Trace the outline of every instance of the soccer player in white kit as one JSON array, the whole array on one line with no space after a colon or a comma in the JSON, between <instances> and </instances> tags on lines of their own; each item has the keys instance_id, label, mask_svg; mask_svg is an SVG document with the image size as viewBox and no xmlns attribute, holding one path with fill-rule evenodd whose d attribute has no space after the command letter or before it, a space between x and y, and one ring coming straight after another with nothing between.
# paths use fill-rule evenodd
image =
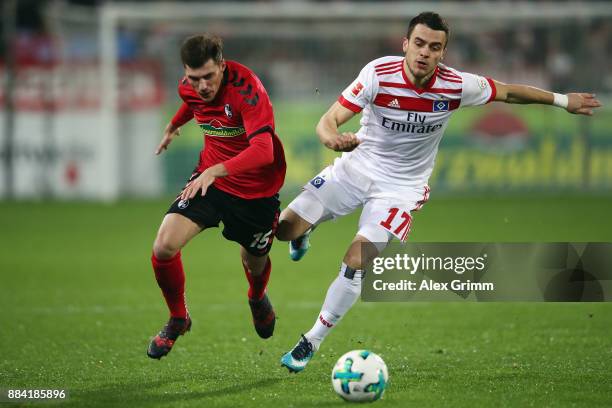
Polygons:
<instances>
[{"instance_id":1,"label":"soccer player in white kit","mask_svg":"<svg viewBox=\"0 0 612 408\"><path fill-rule=\"evenodd\" d=\"M302 336L294 348L281 358L281 364L294 373L303 370L327 335L356 301L361 292L362 268L376 257L394 237L404 242L409 235L413 211L417 211L429 199L428 179L432 172L439 143L452 113L460 107L481 105L494 101L527 104L531 103L555 105L575 114L592 115L593 109L602 105L593 95L586 93L557 94L525 85L508 84L448 67L441 63L445 53L449 32L446 22L437 13L425 12L412 19L402 45L404 55L379 58L366 65L321 119L316 129L321 142L328 148L345 153L305 185L304 190L281 214L277 235L280 240L290 241L290 253L293 260L299 260L309 247L309 235L313 227L324 221L346 215L363 206L358 230L342 261L339 275L329 287L323 306L312 328ZM362 111L361 127L357 133L341 132L337 128Z\"/></svg>"}]
</instances>

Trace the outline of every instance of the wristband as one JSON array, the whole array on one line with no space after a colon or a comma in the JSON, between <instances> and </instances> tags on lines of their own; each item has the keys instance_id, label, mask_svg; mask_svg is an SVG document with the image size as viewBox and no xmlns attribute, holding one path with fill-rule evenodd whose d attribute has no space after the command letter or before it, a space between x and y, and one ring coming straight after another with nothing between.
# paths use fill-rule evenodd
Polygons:
<instances>
[{"instance_id":1,"label":"wristband","mask_svg":"<svg viewBox=\"0 0 612 408\"><path fill-rule=\"evenodd\" d=\"M553 101L553 105L559 107L566 109L568 105L568 96L564 94L554 93L553 94L554 98Z\"/></svg>"}]
</instances>

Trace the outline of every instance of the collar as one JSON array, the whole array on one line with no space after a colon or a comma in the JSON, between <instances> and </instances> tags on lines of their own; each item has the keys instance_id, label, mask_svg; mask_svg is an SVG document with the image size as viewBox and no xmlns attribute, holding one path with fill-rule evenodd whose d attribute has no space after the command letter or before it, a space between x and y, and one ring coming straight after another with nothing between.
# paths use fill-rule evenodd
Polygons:
<instances>
[{"instance_id":1,"label":"collar","mask_svg":"<svg viewBox=\"0 0 612 408\"><path fill-rule=\"evenodd\" d=\"M402 66L402 76L406 85L408 86L408 88L413 90L420 94L425 92L432 88L435 82L438 72L438 66L436 66L433 73L430 78L426 84L423 88L417 88L409 79L406 73L407 65L405 57Z\"/></svg>"}]
</instances>

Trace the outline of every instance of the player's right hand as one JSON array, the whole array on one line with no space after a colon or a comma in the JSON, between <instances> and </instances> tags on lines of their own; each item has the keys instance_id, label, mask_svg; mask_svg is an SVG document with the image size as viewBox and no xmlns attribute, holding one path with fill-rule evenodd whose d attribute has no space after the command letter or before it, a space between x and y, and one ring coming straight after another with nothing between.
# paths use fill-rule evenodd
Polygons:
<instances>
[{"instance_id":1,"label":"player's right hand","mask_svg":"<svg viewBox=\"0 0 612 408\"><path fill-rule=\"evenodd\" d=\"M332 139L325 143L326 147L338 152L349 152L355 149L360 143L360 141L354 133L350 132L344 132L340 134L336 138Z\"/></svg>"},{"instance_id":2,"label":"player's right hand","mask_svg":"<svg viewBox=\"0 0 612 408\"><path fill-rule=\"evenodd\" d=\"M172 123L168 123L163 133L162 139L155 151L155 154L158 155L168 148L169 145L175 137L180 135L180 128L175 127Z\"/></svg>"}]
</instances>

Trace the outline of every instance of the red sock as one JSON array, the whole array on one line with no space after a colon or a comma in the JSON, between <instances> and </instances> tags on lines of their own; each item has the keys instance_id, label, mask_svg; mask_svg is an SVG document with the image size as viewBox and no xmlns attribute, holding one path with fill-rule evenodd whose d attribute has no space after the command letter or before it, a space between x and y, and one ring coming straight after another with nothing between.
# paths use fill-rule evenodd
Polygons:
<instances>
[{"instance_id":1,"label":"red sock","mask_svg":"<svg viewBox=\"0 0 612 408\"><path fill-rule=\"evenodd\" d=\"M260 300L264 296L267 285L269 280L271 269L271 261L269 257L263 272L257 276L253 276L245 265L243 263L243 269L244 267L246 277L249 283L249 287L248 294L249 299L253 299Z\"/></svg>"},{"instance_id":2,"label":"red sock","mask_svg":"<svg viewBox=\"0 0 612 408\"><path fill-rule=\"evenodd\" d=\"M162 291L171 315L171 317L186 318L188 314L186 306L185 295L185 276L181 259L181 252L179 251L175 256L167 260L160 260L153 254L151 259L157 282Z\"/></svg>"}]
</instances>

